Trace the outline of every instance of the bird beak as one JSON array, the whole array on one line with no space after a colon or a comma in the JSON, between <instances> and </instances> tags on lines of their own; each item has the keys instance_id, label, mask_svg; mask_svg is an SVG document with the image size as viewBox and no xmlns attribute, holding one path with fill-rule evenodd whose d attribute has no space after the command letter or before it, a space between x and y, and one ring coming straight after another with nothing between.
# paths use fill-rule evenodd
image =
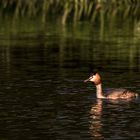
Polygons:
<instances>
[{"instance_id":1,"label":"bird beak","mask_svg":"<svg viewBox=\"0 0 140 140\"><path fill-rule=\"evenodd\" d=\"M88 82L89 81L89 77L88 79L84 80L84 82Z\"/></svg>"}]
</instances>

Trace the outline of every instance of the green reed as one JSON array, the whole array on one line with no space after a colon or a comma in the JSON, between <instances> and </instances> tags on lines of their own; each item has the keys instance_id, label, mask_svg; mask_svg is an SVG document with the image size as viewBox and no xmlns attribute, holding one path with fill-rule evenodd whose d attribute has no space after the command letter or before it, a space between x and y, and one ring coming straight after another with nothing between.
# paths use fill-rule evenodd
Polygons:
<instances>
[{"instance_id":1,"label":"green reed","mask_svg":"<svg viewBox=\"0 0 140 140\"><path fill-rule=\"evenodd\" d=\"M126 19L129 17L137 19L139 19L140 11L140 1L138 0L1 0L0 3L0 15L2 15L2 17L6 17L8 15L12 16L14 18L20 18L24 17L35 18L39 16L43 17L42 18L42 21L45 22L49 19L57 19L61 21L64 24L69 21L74 22L74 23L80 20L88 20L94 22L99 20L103 20L101 18L109 19L113 19L117 17L124 18L122 19Z\"/></svg>"}]
</instances>

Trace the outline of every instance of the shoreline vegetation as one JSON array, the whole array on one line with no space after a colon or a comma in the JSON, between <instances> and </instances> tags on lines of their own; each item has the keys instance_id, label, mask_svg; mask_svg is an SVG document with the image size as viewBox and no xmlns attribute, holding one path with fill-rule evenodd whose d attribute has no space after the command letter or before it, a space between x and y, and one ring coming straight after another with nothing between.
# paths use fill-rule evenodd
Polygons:
<instances>
[{"instance_id":1,"label":"shoreline vegetation","mask_svg":"<svg viewBox=\"0 0 140 140\"><path fill-rule=\"evenodd\" d=\"M140 1L136 0L0 0L0 36L0 47L2 47L3 55L5 58L4 64L9 64L11 57L11 46L21 47L25 46L30 47L40 46L49 47L53 44L59 48L60 54L59 58L62 65L67 55L65 55L65 49L69 49L67 51L68 55L72 55L73 49L76 49L72 46L76 45L76 47L80 46L79 53L82 60L91 60L91 58L95 59L101 57L102 57L102 53L106 59L105 62L109 60L115 61L116 63L120 61L126 62L130 68L138 68L139 62L136 56L139 55L140 21L139 23L140 13ZM72 23L72 26L62 26L68 24L66 23ZM89 21L90 23L86 22L81 24L79 21ZM95 48L93 42L99 46ZM71 41L71 46L67 44ZM102 52L98 56L98 52ZM98 25L93 27L93 24ZM97 53L93 54L92 52L97 52ZM122 35L122 30L124 32ZM85 48L89 46L92 47Z\"/></svg>"},{"instance_id":2,"label":"shoreline vegetation","mask_svg":"<svg viewBox=\"0 0 140 140\"><path fill-rule=\"evenodd\" d=\"M78 21L84 21L84 20L92 22L92 23L105 20L113 20L117 17L125 20L126 19L131 18L137 20L139 20L140 14L140 2L137 0L1 0L0 3L0 14L2 18L6 18L8 16L12 17L14 19L25 17L30 18L34 18L41 17L42 22L47 22L47 20L60 20L61 24L65 24L68 22L72 22L74 23Z\"/></svg>"}]
</instances>

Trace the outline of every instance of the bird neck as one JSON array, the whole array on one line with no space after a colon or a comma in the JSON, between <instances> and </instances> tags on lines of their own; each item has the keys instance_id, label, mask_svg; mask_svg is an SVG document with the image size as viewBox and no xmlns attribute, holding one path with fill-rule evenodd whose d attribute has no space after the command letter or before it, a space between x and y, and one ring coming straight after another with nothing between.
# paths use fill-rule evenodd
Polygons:
<instances>
[{"instance_id":1,"label":"bird neck","mask_svg":"<svg viewBox=\"0 0 140 140\"><path fill-rule=\"evenodd\" d=\"M101 84L97 84L96 87L96 94L97 98L105 98L105 96L103 94L102 88L102 84L100 83Z\"/></svg>"}]
</instances>

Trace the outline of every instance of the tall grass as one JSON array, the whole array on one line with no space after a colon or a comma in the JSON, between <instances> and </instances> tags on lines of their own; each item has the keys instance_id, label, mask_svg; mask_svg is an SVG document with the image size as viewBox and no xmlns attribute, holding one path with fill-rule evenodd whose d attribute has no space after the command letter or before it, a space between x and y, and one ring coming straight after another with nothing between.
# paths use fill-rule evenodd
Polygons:
<instances>
[{"instance_id":1,"label":"tall grass","mask_svg":"<svg viewBox=\"0 0 140 140\"><path fill-rule=\"evenodd\" d=\"M14 18L20 18L24 17L33 18L40 16L42 17L42 21L45 22L49 19L58 19L64 24L69 21L74 22L76 22L80 20L88 20L94 22L98 20L101 20L101 16L103 18L110 19L118 17L125 19L129 17L137 19L139 19L140 15L140 1L138 0L1 0L0 3L0 14L2 17L6 17L8 15L12 16Z\"/></svg>"}]
</instances>

